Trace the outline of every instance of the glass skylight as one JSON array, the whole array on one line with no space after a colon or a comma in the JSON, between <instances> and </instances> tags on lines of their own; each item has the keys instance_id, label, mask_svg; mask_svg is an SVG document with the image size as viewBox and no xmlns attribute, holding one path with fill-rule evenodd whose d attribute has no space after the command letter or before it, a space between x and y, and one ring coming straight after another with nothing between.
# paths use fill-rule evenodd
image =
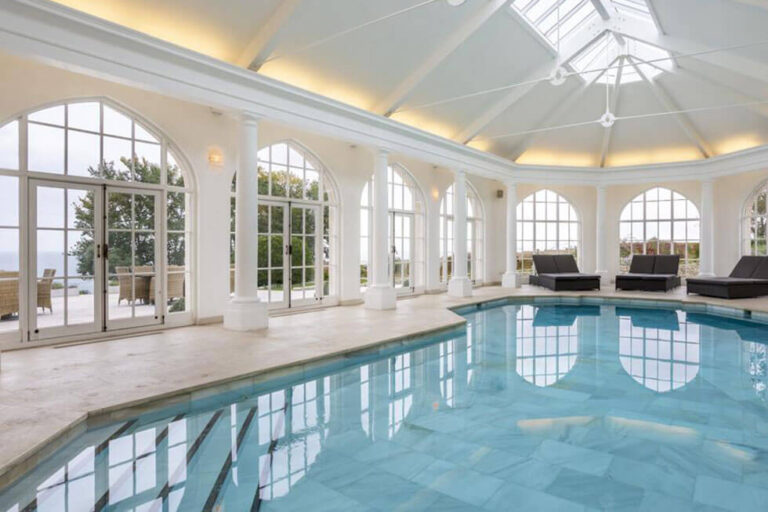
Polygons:
<instances>
[{"instance_id":1,"label":"glass skylight","mask_svg":"<svg viewBox=\"0 0 768 512\"><path fill-rule=\"evenodd\" d=\"M625 38L625 46L621 45L613 34L606 33L570 62L575 71L581 72L582 79L588 82L592 80L598 75L600 71L588 71L611 66L615 69L609 69L596 82L614 84L619 70L615 66L623 65L621 83L624 84L643 80L632 64L629 59L633 59L637 66L647 78L651 79L666 71L672 71L672 62L667 60L646 64L645 62L669 57L669 52L642 42Z\"/></svg>"},{"instance_id":2,"label":"glass skylight","mask_svg":"<svg viewBox=\"0 0 768 512\"><path fill-rule=\"evenodd\" d=\"M602 68L623 64L621 84L643 80L631 62L635 62L649 80L663 72L672 70L672 63L668 60L647 64L643 62L670 57L667 51L643 42L617 36L610 32L606 33L593 42L568 63L575 71L582 72L581 77L588 82L595 79ZM600 16L592 0L513 0L511 6L541 35L555 48L559 49L560 43L583 28L588 23ZM656 26L651 10L645 0L602 0L609 17L631 17L636 20ZM619 69L610 69L597 79L597 83L614 83Z\"/></svg>"},{"instance_id":3,"label":"glass skylight","mask_svg":"<svg viewBox=\"0 0 768 512\"><path fill-rule=\"evenodd\" d=\"M572 35L582 24L600 16L590 0L514 0L512 6L542 35L556 48L559 42Z\"/></svg>"}]
</instances>

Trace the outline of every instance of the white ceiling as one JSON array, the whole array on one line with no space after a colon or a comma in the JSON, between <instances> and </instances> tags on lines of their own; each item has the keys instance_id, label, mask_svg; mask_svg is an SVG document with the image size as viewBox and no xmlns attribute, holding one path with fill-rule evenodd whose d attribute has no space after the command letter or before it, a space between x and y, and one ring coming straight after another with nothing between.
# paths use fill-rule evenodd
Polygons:
<instances>
[{"instance_id":1,"label":"white ceiling","mask_svg":"<svg viewBox=\"0 0 768 512\"><path fill-rule=\"evenodd\" d=\"M753 45L768 40L768 2L749 0L646 0L658 23L649 29L614 13L609 0L588 0L594 4L608 6L608 20L599 17L581 30L580 44L561 42L561 54L576 50L604 31L648 41L678 57L674 68L651 79L622 84L617 88L572 74L562 85L554 86L547 78L557 66L557 51L505 0L467 0L456 8L444 0L229 0L218 2L195 0L57 0L66 5L235 64L249 66L257 72L392 118L522 163L607 167L702 159L768 143L768 103L714 110L710 107L768 100L768 44ZM608 129L595 122L606 111L606 88L613 113L620 119ZM630 119L622 118L673 111L688 112ZM513 87L509 86L533 79L539 82ZM751 44L749 48L723 48Z\"/></svg>"}]
</instances>

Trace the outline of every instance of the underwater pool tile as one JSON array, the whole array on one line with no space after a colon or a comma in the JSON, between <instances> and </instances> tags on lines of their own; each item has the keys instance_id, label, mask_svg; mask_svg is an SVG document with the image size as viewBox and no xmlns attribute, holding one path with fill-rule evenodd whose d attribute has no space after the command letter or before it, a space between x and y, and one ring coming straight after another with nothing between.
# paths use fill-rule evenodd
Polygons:
<instances>
[{"instance_id":1,"label":"underwater pool tile","mask_svg":"<svg viewBox=\"0 0 768 512\"><path fill-rule=\"evenodd\" d=\"M570 444L552 440L544 440L533 454L534 457L544 461L552 465L571 469L585 473L598 476L605 474L613 458L612 455L593 450L570 445Z\"/></svg>"},{"instance_id":2,"label":"underwater pool tile","mask_svg":"<svg viewBox=\"0 0 768 512\"><path fill-rule=\"evenodd\" d=\"M583 512L587 510L584 505L540 491L522 486L515 483L507 483L497 491L485 505L485 509L496 512L508 512L513 505L517 510L529 512L548 512L552 511L565 512Z\"/></svg>"},{"instance_id":3,"label":"underwater pool tile","mask_svg":"<svg viewBox=\"0 0 768 512\"><path fill-rule=\"evenodd\" d=\"M726 510L736 511L757 510L764 509L768 499L768 490L708 476L701 476L697 478L694 495L695 502L707 505L717 506Z\"/></svg>"},{"instance_id":4,"label":"underwater pool tile","mask_svg":"<svg viewBox=\"0 0 768 512\"><path fill-rule=\"evenodd\" d=\"M422 485L474 506L481 506L504 484L503 480L471 470L450 462L442 461L436 461L417 474L413 480Z\"/></svg>"},{"instance_id":5,"label":"underwater pool tile","mask_svg":"<svg viewBox=\"0 0 768 512\"><path fill-rule=\"evenodd\" d=\"M604 510L628 510L639 507L646 492L640 487L619 482L607 477L596 476L569 469L563 469L554 481L546 489L547 493L575 502L581 503L586 506Z\"/></svg>"}]
</instances>

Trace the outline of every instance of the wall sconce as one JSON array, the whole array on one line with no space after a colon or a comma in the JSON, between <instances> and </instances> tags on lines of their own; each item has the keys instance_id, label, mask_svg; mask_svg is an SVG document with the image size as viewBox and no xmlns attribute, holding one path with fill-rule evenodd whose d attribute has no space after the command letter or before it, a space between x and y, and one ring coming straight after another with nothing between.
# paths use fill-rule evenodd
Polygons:
<instances>
[{"instance_id":1,"label":"wall sconce","mask_svg":"<svg viewBox=\"0 0 768 512\"><path fill-rule=\"evenodd\" d=\"M209 148L208 153L208 161L210 166L215 167L219 167L223 166L224 162L224 157L222 151L218 148L212 147L214 148Z\"/></svg>"},{"instance_id":2,"label":"wall sconce","mask_svg":"<svg viewBox=\"0 0 768 512\"><path fill-rule=\"evenodd\" d=\"M432 188L432 196L434 200L435 200L439 199L440 195L440 193L438 189L436 188Z\"/></svg>"}]
</instances>

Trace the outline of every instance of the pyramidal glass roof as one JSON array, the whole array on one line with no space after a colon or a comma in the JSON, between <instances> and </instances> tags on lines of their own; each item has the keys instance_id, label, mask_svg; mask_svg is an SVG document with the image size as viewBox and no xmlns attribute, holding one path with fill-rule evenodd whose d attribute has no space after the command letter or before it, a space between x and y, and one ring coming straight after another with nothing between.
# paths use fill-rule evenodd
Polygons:
<instances>
[{"instance_id":1,"label":"pyramidal glass roof","mask_svg":"<svg viewBox=\"0 0 768 512\"><path fill-rule=\"evenodd\" d=\"M597 83L615 83L618 67L622 66L620 83L624 84L642 80L637 68L650 80L665 71L672 71L672 60L657 60L671 57L667 51L642 42L615 35L609 31L593 42L568 63L574 70L580 72L583 79L588 82L596 79ZM592 0L513 0L512 7L557 50L563 42L583 28L588 23L601 17ZM650 24L658 31L651 11L645 0L603 0L603 4L608 12L608 16L629 16L641 22ZM601 75L599 69L613 67Z\"/></svg>"}]
</instances>

